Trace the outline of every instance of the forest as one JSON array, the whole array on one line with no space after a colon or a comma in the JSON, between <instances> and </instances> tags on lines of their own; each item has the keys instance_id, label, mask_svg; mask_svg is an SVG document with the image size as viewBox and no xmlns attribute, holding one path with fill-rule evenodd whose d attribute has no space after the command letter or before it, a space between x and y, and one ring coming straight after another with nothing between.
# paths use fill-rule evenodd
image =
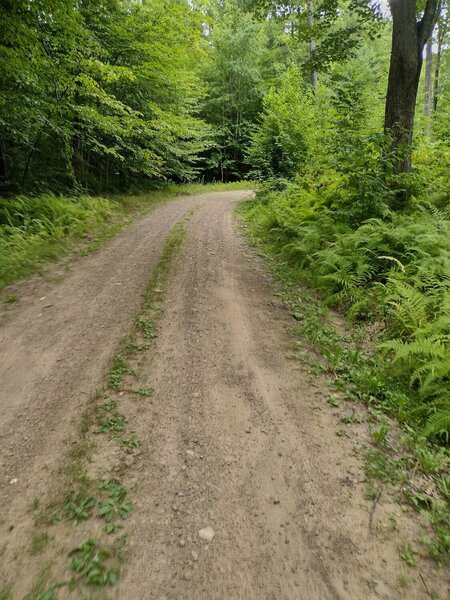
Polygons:
<instances>
[{"instance_id":1,"label":"forest","mask_svg":"<svg viewBox=\"0 0 450 600\"><path fill-rule=\"evenodd\" d=\"M341 311L353 324L378 327L376 348L358 383L345 373L368 403L373 402L438 446L448 446L450 435L450 98L449 8L447 0L389 0L389 4L358 0L304 0L293 4L254 0L2 0L0 46L0 280L2 287L27 273L34 256L49 253L49 245L108 224L129 196L175 184L246 181L259 189L256 199L238 209L252 239L290 268L290 276L317 291L328 305Z\"/></svg>"}]
</instances>

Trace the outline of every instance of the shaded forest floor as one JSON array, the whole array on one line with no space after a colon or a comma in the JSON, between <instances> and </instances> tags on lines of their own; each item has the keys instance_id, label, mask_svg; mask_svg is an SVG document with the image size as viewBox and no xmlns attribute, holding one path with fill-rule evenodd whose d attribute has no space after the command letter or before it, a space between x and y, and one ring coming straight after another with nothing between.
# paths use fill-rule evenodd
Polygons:
<instances>
[{"instance_id":1,"label":"shaded forest floor","mask_svg":"<svg viewBox=\"0 0 450 600\"><path fill-rule=\"evenodd\" d=\"M102 249L80 259L59 273L58 280L40 279L7 311L0 332L0 376L2 383L0 414L2 518L1 598L80 598L88 592L94 597L177 599L355 599L448 597L447 573L425 558L417 563L411 549L420 529L417 516L400 505L386 487L374 496L366 493L365 449L373 443L365 422L365 407L332 405L326 375L310 368L306 357L316 355L310 344L299 345L291 330L296 322L277 284L236 227L232 210L250 192L226 192L179 198L133 223ZM342 410L352 418L342 422ZM411 566L404 561L410 550Z\"/></svg>"}]
</instances>

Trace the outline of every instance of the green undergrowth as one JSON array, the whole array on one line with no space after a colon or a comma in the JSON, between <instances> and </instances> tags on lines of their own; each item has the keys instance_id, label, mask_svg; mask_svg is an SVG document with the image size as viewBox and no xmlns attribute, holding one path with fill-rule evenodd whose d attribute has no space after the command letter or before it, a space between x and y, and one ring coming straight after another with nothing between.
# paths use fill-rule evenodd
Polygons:
<instances>
[{"instance_id":1,"label":"green undergrowth","mask_svg":"<svg viewBox=\"0 0 450 600\"><path fill-rule=\"evenodd\" d=\"M400 503L407 509L418 511L421 516L422 533L418 541L424 549L424 553L441 563L450 561L450 455L445 436L427 435L427 420L418 406L420 396L418 390L411 390L408 379L399 375L397 368L385 350L377 350L377 344L386 340L386 327L378 321L346 322L336 314L330 313L328 300L323 287L313 285L319 279L310 270L315 259L299 261L296 254L285 253L286 239L281 232L267 226L271 216L264 199L259 201L241 204L238 208L243 228L250 240L257 248L280 283L279 294L290 309L292 318L292 329L297 339L294 357L307 363L312 372L327 376L330 387L329 404L336 408L351 407L342 413L336 435L348 435L348 426L362 421L356 409L359 402L368 407L366 420L373 445L366 452L366 472L368 480L368 496L373 500L383 485L389 485ZM370 292L366 291L367 303L371 302Z\"/></svg>"},{"instance_id":2,"label":"green undergrowth","mask_svg":"<svg viewBox=\"0 0 450 600\"><path fill-rule=\"evenodd\" d=\"M39 270L42 265L60 258L81 244L83 253L98 249L103 241L113 236L134 217L147 211L159 204L177 196L220 191L247 189L252 185L248 182L238 182L229 184L203 184L169 185L159 190L145 193L96 197L81 195L72 197L47 194L35 197L22 196L13 198L0 198L0 291L10 284ZM5 303L13 302L13 294L3 295L1 301Z\"/></svg>"},{"instance_id":3,"label":"green undergrowth","mask_svg":"<svg viewBox=\"0 0 450 600\"><path fill-rule=\"evenodd\" d=\"M240 210L246 221L250 235L264 242L272 254L290 265L296 279L319 292L328 305L336 307L354 324L370 324L378 334L373 337L375 349L373 356L378 366L388 364L388 392L377 394L392 414L421 432L434 443L445 445L450 442L450 245L450 214L447 208L440 208L424 200L411 202L407 210L394 212L387 208L383 217L368 219L350 226L343 220L344 208L330 208L333 197L338 197L336 190L323 188L319 190L300 184L288 186L283 192L267 192L259 196L257 201L243 204Z\"/></svg>"},{"instance_id":4,"label":"green undergrowth","mask_svg":"<svg viewBox=\"0 0 450 600\"><path fill-rule=\"evenodd\" d=\"M126 521L135 509L131 491L125 485L130 456L134 461L140 454L142 442L133 430L132 418L126 415L125 396L143 404L149 401L154 391L151 386L140 385L140 367L144 353L149 352L157 334L157 322L162 313L165 294L176 257L181 248L185 235L185 221L192 215L191 210L171 231L166 240L159 260L147 285L140 313L134 321L131 332L121 342L112 362L105 387L94 394L82 416L77 436L64 460L61 470L63 481L60 492L42 510L39 498L34 500L32 508L35 513L35 525L30 546L30 554L35 556L52 550L57 525L70 524L73 530L82 527L86 539L68 552L65 580L57 581L47 569L42 570L43 575L36 582L28 600L57 600L59 588L66 587L86 597L91 597L94 590L115 585L126 560L128 537ZM99 451L98 437L118 447L121 458L120 467L98 479L88 476L87 466Z\"/></svg>"}]
</instances>

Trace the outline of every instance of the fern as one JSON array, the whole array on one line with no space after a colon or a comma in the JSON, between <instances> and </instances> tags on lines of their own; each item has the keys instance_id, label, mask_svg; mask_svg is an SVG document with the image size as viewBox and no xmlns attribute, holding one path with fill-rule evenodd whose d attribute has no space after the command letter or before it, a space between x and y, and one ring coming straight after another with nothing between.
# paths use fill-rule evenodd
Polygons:
<instances>
[{"instance_id":1,"label":"fern","mask_svg":"<svg viewBox=\"0 0 450 600\"><path fill-rule=\"evenodd\" d=\"M388 284L385 302L387 306L387 313L393 321L393 327L400 330L402 334L410 335L419 328L424 326L427 321L429 298L418 289L406 282L396 279L391 279Z\"/></svg>"},{"instance_id":2,"label":"fern","mask_svg":"<svg viewBox=\"0 0 450 600\"><path fill-rule=\"evenodd\" d=\"M450 440L450 398L448 398L446 403L443 402L436 406L436 412L429 417L423 432L425 436L429 438L436 437L442 438L448 444Z\"/></svg>"},{"instance_id":3,"label":"fern","mask_svg":"<svg viewBox=\"0 0 450 600\"><path fill-rule=\"evenodd\" d=\"M450 244L450 211L437 208L428 201L412 204L409 212L382 211L383 218L372 218L351 228L347 225L353 208L348 204L339 206L339 201L348 196L341 177L337 185L326 185L323 199L311 182L289 185L283 192L266 194L262 202L256 202L248 213L250 227L260 237L267 237L286 262L307 273L308 279L323 291L328 303L343 308L349 317L355 319L372 319L384 322L384 342L379 347L385 360L390 360L389 370L398 383L402 405L399 412L411 415L416 426L419 421L427 436L450 437ZM344 180L351 186L351 177Z\"/></svg>"}]
</instances>

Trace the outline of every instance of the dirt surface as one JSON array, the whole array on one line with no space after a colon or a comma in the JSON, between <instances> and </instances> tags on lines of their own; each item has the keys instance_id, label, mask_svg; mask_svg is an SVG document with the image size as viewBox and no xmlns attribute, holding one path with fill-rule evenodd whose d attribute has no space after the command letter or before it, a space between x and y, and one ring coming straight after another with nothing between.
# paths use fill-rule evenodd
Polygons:
<instances>
[{"instance_id":1,"label":"dirt surface","mask_svg":"<svg viewBox=\"0 0 450 600\"><path fill-rule=\"evenodd\" d=\"M0 412L2 532L4 551L3 579L14 587L11 598L23 598L27 549L32 525L31 502L53 486L62 454L71 441L88 395L102 384L110 360L119 341L131 325L147 281L158 258L165 236L184 213L196 208L187 226L187 238L172 277L152 352L141 367L140 384L154 386L155 393L151 400L126 404L127 418L143 443L138 460L131 464L125 478L134 490L135 511L129 521L128 559L117 587L108 589L108 598L171 600L317 600L412 599L427 598L427 585L446 599L446 575L425 561L418 569L410 569L399 559L398 542L417 532L417 522L388 497L381 496L376 506L364 498L365 480L359 451L367 440L365 425L355 426L349 436L337 437L337 412L325 402L327 394L324 382L310 377L305 367L287 358L292 340L286 330L292 319L274 295L273 285L259 258L247 245L233 222L233 206L249 193L227 192L182 199L159 208L127 229L102 250L75 263L59 284L41 283L0 329ZM370 510L377 532L369 531ZM15 565L18 582L8 573ZM396 515L396 528L392 528L392 514Z\"/></svg>"}]
</instances>

